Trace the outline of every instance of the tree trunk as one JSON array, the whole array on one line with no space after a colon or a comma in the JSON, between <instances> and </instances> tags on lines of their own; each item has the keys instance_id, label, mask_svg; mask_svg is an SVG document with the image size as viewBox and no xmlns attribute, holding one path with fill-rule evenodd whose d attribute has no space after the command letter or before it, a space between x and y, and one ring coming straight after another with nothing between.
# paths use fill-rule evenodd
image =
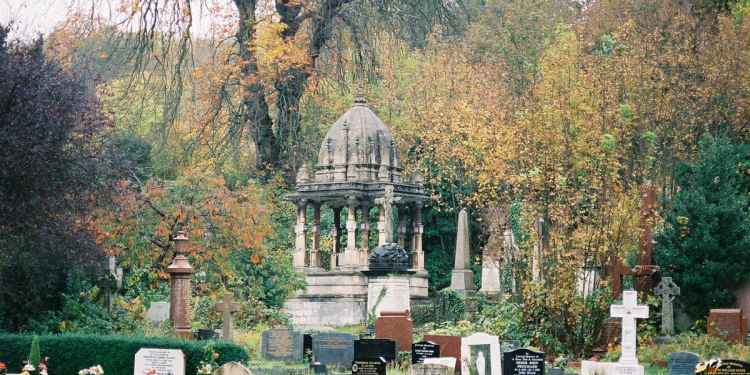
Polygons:
<instances>
[{"instance_id":1,"label":"tree trunk","mask_svg":"<svg viewBox=\"0 0 750 375\"><path fill-rule=\"evenodd\" d=\"M258 73L257 59L250 47L254 36L256 0L234 0L239 14L239 22L237 34L240 56L243 60L242 73L242 103L245 116L244 120L252 130L253 140L256 147L256 168L260 176L267 178L280 165L280 149L278 140L273 131L273 123L270 117L268 105L265 99L263 86L257 77Z\"/></svg>"}]
</instances>

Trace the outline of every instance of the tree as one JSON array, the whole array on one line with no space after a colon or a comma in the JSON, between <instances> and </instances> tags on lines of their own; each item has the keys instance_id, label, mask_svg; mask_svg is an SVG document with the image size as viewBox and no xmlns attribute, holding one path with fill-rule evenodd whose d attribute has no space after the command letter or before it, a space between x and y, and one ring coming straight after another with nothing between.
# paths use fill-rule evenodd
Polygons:
<instances>
[{"instance_id":1,"label":"tree","mask_svg":"<svg viewBox=\"0 0 750 375\"><path fill-rule=\"evenodd\" d=\"M680 189L669 204L666 214L664 230L657 236L656 259L665 275L672 276L683 292L679 300L693 319L704 319L710 308L730 306L734 301L734 290L750 279L747 273L750 263L750 218L748 210L750 206L750 146L743 144L732 144L728 138L704 136L700 143L700 156L694 163L681 163L678 169L676 181Z\"/></svg>"},{"instance_id":2,"label":"tree","mask_svg":"<svg viewBox=\"0 0 750 375\"><path fill-rule=\"evenodd\" d=\"M106 194L94 195L118 169L106 158L106 148L97 138L108 122L99 111L97 103L80 80L66 73L54 62L44 58L41 39L29 45L7 41L9 28L0 27L0 166L0 285L0 328L19 329L32 315L59 308L69 274L82 271L94 276L100 260L100 252L87 230L86 211L99 199L106 199Z\"/></svg>"}]
</instances>

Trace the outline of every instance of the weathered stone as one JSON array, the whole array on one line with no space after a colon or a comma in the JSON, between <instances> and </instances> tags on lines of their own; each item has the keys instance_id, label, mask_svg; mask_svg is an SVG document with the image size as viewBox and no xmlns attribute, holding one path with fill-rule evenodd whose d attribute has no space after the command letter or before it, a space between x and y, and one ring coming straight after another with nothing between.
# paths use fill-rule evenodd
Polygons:
<instances>
[{"instance_id":1,"label":"weathered stone","mask_svg":"<svg viewBox=\"0 0 750 375\"><path fill-rule=\"evenodd\" d=\"M455 258L451 281L451 288L455 290L462 291L474 290L473 273L470 269L469 265L470 247L470 235L467 209L462 209L459 213L457 229L457 233L455 251Z\"/></svg>"},{"instance_id":2,"label":"weathered stone","mask_svg":"<svg viewBox=\"0 0 750 375\"><path fill-rule=\"evenodd\" d=\"M661 333L665 336L670 336L674 334L674 315L673 304L675 297L680 295L680 288L673 282L671 277L663 277L659 284L655 287L654 292L657 296L660 296L662 300L661 323Z\"/></svg>"},{"instance_id":3,"label":"weathered stone","mask_svg":"<svg viewBox=\"0 0 750 375\"><path fill-rule=\"evenodd\" d=\"M192 338L191 315L191 280L194 270L187 257L187 247L188 238L184 232L179 232L177 236L174 238L176 255L167 270L170 275L170 284L171 288L170 299L170 318L172 321L175 332L180 336L186 339Z\"/></svg>"},{"instance_id":4,"label":"weathered stone","mask_svg":"<svg viewBox=\"0 0 750 375\"><path fill-rule=\"evenodd\" d=\"M251 371L239 362L229 362L224 364L215 371L214 370L213 375L254 375Z\"/></svg>"},{"instance_id":5,"label":"weathered stone","mask_svg":"<svg viewBox=\"0 0 750 375\"><path fill-rule=\"evenodd\" d=\"M354 359L354 336L344 333L330 332L332 333L317 333L312 336L312 349L314 361L326 365L335 365L341 367L349 367Z\"/></svg>"},{"instance_id":6,"label":"weathered stone","mask_svg":"<svg viewBox=\"0 0 750 375\"><path fill-rule=\"evenodd\" d=\"M457 374L461 374L461 345L462 337L458 336L440 335L425 335L424 340L436 343L436 344L440 345L440 353L441 357L447 357L454 358L455 370Z\"/></svg>"},{"instance_id":7,"label":"weathered stone","mask_svg":"<svg viewBox=\"0 0 750 375\"><path fill-rule=\"evenodd\" d=\"M152 303L147 311L146 316L149 321L156 323L160 323L165 321L169 319L170 311L170 303L167 301L159 301Z\"/></svg>"},{"instance_id":8,"label":"weathered stone","mask_svg":"<svg viewBox=\"0 0 750 375\"><path fill-rule=\"evenodd\" d=\"M454 375L454 368L438 364L427 364L421 363L419 364L412 364L410 371L410 375Z\"/></svg>"},{"instance_id":9,"label":"weathered stone","mask_svg":"<svg viewBox=\"0 0 750 375\"><path fill-rule=\"evenodd\" d=\"M217 311L222 313L223 322L222 329L222 337L224 340L231 341L233 338L233 320L232 313L236 312L240 310L240 305L232 300L231 293L225 291L224 297L222 302L215 307Z\"/></svg>"},{"instance_id":10,"label":"weathered stone","mask_svg":"<svg viewBox=\"0 0 750 375\"><path fill-rule=\"evenodd\" d=\"M367 312L376 316L380 316L381 311L402 311L411 310L410 303L410 275L400 274L389 274L391 275L373 276L369 277L367 300Z\"/></svg>"},{"instance_id":11,"label":"weathered stone","mask_svg":"<svg viewBox=\"0 0 750 375\"><path fill-rule=\"evenodd\" d=\"M720 338L729 342L738 343L744 343L747 335L747 325L740 309L711 309L710 311L707 330L709 335Z\"/></svg>"},{"instance_id":12,"label":"weathered stone","mask_svg":"<svg viewBox=\"0 0 750 375\"><path fill-rule=\"evenodd\" d=\"M301 333L287 329L275 329L262 332L261 352L264 358L272 360L291 362L301 361L303 357L303 337Z\"/></svg>"}]
</instances>

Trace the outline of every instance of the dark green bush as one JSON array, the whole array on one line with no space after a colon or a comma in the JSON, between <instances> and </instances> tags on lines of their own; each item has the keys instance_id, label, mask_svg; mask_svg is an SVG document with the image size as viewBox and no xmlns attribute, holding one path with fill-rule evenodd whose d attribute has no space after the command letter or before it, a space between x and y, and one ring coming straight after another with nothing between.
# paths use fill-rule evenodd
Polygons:
<instances>
[{"instance_id":1,"label":"dark green bush","mask_svg":"<svg viewBox=\"0 0 750 375\"><path fill-rule=\"evenodd\" d=\"M80 335L60 335L56 336L40 336L41 355L49 357L50 374L77 374L79 370L98 364L102 366L107 375L133 375L135 353L142 348L159 348L182 349L186 360L186 375L195 375L199 364L203 358L207 341L188 341L169 338ZM31 335L0 334L0 360L8 365L9 372L19 371L28 354L32 339ZM221 364L232 361L246 362L248 358L247 352L243 347L227 342L214 342L213 350L220 354L217 362Z\"/></svg>"}]
</instances>

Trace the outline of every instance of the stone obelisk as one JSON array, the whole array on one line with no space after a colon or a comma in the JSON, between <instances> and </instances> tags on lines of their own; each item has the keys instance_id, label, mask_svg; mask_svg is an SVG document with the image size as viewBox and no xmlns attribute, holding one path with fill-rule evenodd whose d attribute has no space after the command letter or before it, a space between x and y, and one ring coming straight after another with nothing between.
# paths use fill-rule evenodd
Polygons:
<instances>
[{"instance_id":1,"label":"stone obelisk","mask_svg":"<svg viewBox=\"0 0 750 375\"><path fill-rule=\"evenodd\" d=\"M451 283L451 288L460 292L474 291L475 287L473 281L473 273L469 267L470 255L470 236L467 210L462 209L459 214L458 220L454 268L452 272Z\"/></svg>"}]
</instances>

